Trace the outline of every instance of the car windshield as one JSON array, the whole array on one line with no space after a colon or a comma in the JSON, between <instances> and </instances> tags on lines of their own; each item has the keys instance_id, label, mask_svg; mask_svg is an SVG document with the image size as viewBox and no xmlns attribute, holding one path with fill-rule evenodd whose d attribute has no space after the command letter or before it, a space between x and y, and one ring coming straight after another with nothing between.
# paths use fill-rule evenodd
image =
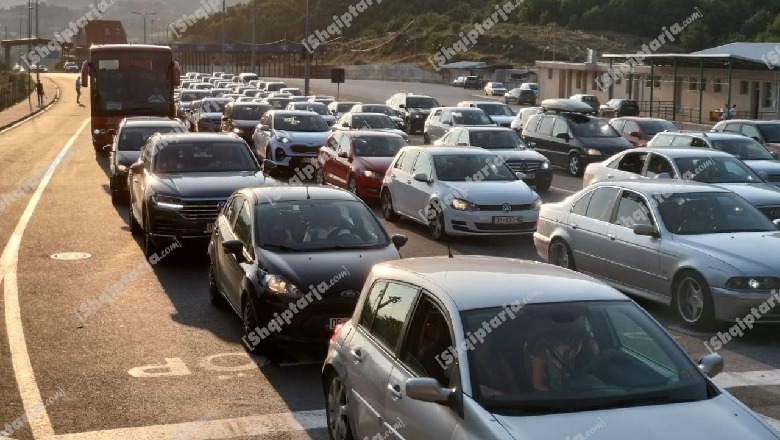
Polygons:
<instances>
[{"instance_id":1,"label":"car windshield","mask_svg":"<svg viewBox=\"0 0 780 440\"><path fill-rule=\"evenodd\" d=\"M290 102L293 102L288 98L267 98L266 100L268 104L272 106L273 108L278 110L285 109Z\"/></svg>"},{"instance_id":2,"label":"car windshield","mask_svg":"<svg viewBox=\"0 0 780 440\"><path fill-rule=\"evenodd\" d=\"M387 115L373 114L365 114L361 115L352 115L352 125L354 128L377 129L395 129L397 128L394 122Z\"/></svg>"},{"instance_id":3,"label":"car windshield","mask_svg":"<svg viewBox=\"0 0 780 440\"><path fill-rule=\"evenodd\" d=\"M698 157L692 158L676 158L675 162L683 179L706 183L761 183L763 180L741 161L733 157Z\"/></svg>"},{"instance_id":4,"label":"car windshield","mask_svg":"<svg viewBox=\"0 0 780 440\"><path fill-rule=\"evenodd\" d=\"M504 104L491 104L478 104L477 107L481 109L486 113L491 116L514 116L512 109L508 106Z\"/></svg>"},{"instance_id":5,"label":"car windshield","mask_svg":"<svg viewBox=\"0 0 780 440\"><path fill-rule=\"evenodd\" d=\"M407 96L406 101L406 108L424 108L428 109L436 107L440 107L440 105L434 98L426 97L413 97Z\"/></svg>"},{"instance_id":6,"label":"car windshield","mask_svg":"<svg viewBox=\"0 0 780 440\"><path fill-rule=\"evenodd\" d=\"M345 102L347 103L341 102L343 103L338 103L336 106L336 111L339 113L345 113L349 111L353 106L357 104L358 103L350 102Z\"/></svg>"},{"instance_id":7,"label":"car windshield","mask_svg":"<svg viewBox=\"0 0 780 440\"><path fill-rule=\"evenodd\" d=\"M187 129L182 126L148 126L146 127L127 127L123 128L119 137L118 145L117 147L119 151L139 151L149 136L155 133L169 133L173 132L186 133Z\"/></svg>"},{"instance_id":8,"label":"car windshield","mask_svg":"<svg viewBox=\"0 0 780 440\"><path fill-rule=\"evenodd\" d=\"M570 118L572 129L576 137L593 138L611 138L620 136L607 122L599 118L589 118L585 116L575 117Z\"/></svg>"},{"instance_id":9,"label":"car windshield","mask_svg":"<svg viewBox=\"0 0 780 440\"><path fill-rule=\"evenodd\" d=\"M491 154L438 154L433 156L434 167L439 180L444 181L512 181L519 179L504 162L504 161L495 155Z\"/></svg>"},{"instance_id":10,"label":"car windshield","mask_svg":"<svg viewBox=\"0 0 780 440\"><path fill-rule=\"evenodd\" d=\"M397 116L395 112L392 108L388 106L376 105L363 105L361 109L362 112L373 113L380 113L389 116L393 117Z\"/></svg>"},{"instance_id":11,"label":"car windshield","mask_svg":"<svg viewBox=\"0 0 780 440\"><path fill-rule=\"evenodd\" d=\"M717 392L710 388L699 370L658 324L634 303L627 301L584 301L569 303L526 304L506 320L506 310L499 307L461 312L465 335L484 333L484 328L493 327L486 336L468 347L467 357L474 398L489 412L513 416L520 415L587 411L705 400Z\"/></svg>"},{"instance_id":12,"label":"car windshield","mask_svg":"<svg viewBox=\"0 0 780 440\"><path fill-rule=\"evenodd\" d=\"M711 142L715 149L721 150L733 155L742 160L774 160L774 158L766 148L753 139L748 138L740 139L716 140L712 140Z\"/></svg>"},{"instance_id":13,"label":"car windshield","mask_svg":"<svg viewBox=\"0 0 780 440\"><path fill-rule=\"evenodd\" d=\"M758 128L766 142L771 143L780 143L780 124L759 124Z\"/></svg>"},{"instance_id":14,"label":"car windshield","mask_svg":"<svg viewBox=\"0 0 780 440\"><path fill-rule=\"evenodd\" d=\"M257 225L258 244L261 248L286 252L291 252L348 249L380 248L388 245L390 239L375 216L363 203L353 200L307 199L292 201L276 201L272 203L262 203L258 205L256 218L264 220Z\"/></svg>"},{"instance_id":15,"label":"car windshield","mask_svg":"<svg viewBox=\"0 0 780 440\"><path fill-rule=\"evenodd\" d=\"M205 113L223 113L225 106L232 100L215 100L210 99L206 100L203 100L200 110Z\"/></svg>"},{"instance_id":16,"label":"car windshield","mask_svg":"<svg viewBox=\"0 0 780 440\"><path fill-rule=\"evenodd\" d=\"M168 52L152 51L141 53L117 52L106 50L95 50L90 54L93 67L90 86L94 95L93 111L109 114L117 112L126 114L135 111L150 115L167 115L169 110L169 103L173 97L173 85L167 80L171 63L173 62L172 53Z\"/></svg>"},{"instance_id":17,"label":"car windshield","mask_svg":"<svg viewBox=\"0 0 780 440\"><path fill-rule=\"evenodd\" d=\"M329 127L322 117L318 115L298 114L294 115L288 114L276 114L273 123L276 130L294 131L301 132L322 132L329 131Z\"/></svg>"},{"instance_id":18,"label":"car windshield","mask_svg":"<svg viewBox=\"0 0 780 440\"><path fill-rule=\"evenodd\" d=\"M353 139L354 156L365 157L394 157L403 146L407 145L403 138L399 137L372 137L367 136L363 137L358 137Z\"/></svg>"},{"instance_id":19,"label":"car windshield","mask_svg":"<svg viewBox=\"0 0 780 440\"><path fill-rule=\"evenodd\" d=\"M481 110L475 109L473 110L453 110L451 113L453 123L460 125L493 125L494 123L486 113Z\"/></svg>"},{"instance_id":20,"label":"car windshield","mask_svg":"<svg viewBox=\"0 0 780 440\"><path fill-rule=\"evenodd\" d=\"M298 104L295 106L295 110L305 111L309 111L317 113L319 115L324 116L329 115L327 108L324 104L312 103L307 103L305 104Z\"/></svg>"},{"instance_id":21,"label":"car windshield","mask_svg":"<svg viewBox=\"0 0 780 440\"><path fill-rule=\"evenodd\" d=\"M509 130L474 131L470 132L470 145L488 149L526 149L527 147L523 140L515 131Z\"/></svg>"},{"instance_id":22,"label":"car windshield","mask_svg":"<svg viewBox=\"0 0 780 440\"><path fill-rule=\"evenodd\" d=\"M651 120L649 121L642 121L638 123L642 128L649 136L653 136L659 133L666 131L674 132L680 129L670 121L662 120Z\"/></svg>"},{"instance_id":23,"label":"car windshield","mask_svg":"<svg viewBox=\"0 0 780 440\"><path fill-rule=\"evenodd\" d=\"M763 214L738 195L730 192L702 193L685 193L665 194L658 206L658 210L662 220L668 231L674 234L685 235L693 235L719 233L752 232L777 232L777 227Z\"/></svg>"},{"instance_id":24,"label":"car windshield","mask_svg":"<svg viewBox=\"0 0 780 440\"><path fill-rule=\"evenodd\" d=\"M159 174L172 173L215 172L259 171L259 167L247 145L242 142L225 142L201 141L196 143L188 141L178 141L180 142L161 143L155 152L152 162L152 171Z\"/></svg>"},{"instance_id":25,"label":"car windshield","mask_svg":"<svg viewBox=\"0 0 780 440\"><path fill-rule=\"evenodd\" d=\"M208 91L185 91L181 93L180 100L182 102L190 102L194 101L199 100L205 97L210 96Z\"/></svg>"},{"instance_id":26,"label":"car windshield","mask_svg":"<svg viewBox=\"0 0 780 440\"><path fill-rule=\"evenodd\" d=\"M494 82L493 84L492 82L492 86L495 90L495 88L504 88L504 85L501 83Z\"/></svg>"},{"instance_id":27,"label":"car windshield","mask_svg":"<svg viewBox=\"0 0 780 440\"><path fill-rule=\"evenodd\" d=\"M261 118L267 111L272 110L272 107L268 105L234 105L232 115L233 120L246 120L259 121Z\"/></svg>"}]
</instances>

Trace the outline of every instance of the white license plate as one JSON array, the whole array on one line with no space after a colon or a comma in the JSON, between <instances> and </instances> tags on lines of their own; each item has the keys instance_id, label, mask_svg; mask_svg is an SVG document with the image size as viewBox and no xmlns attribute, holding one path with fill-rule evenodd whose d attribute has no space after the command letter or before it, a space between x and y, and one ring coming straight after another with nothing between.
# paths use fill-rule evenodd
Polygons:
<instances>
[{"instance_id":1,"label":"white license plate","mask_svg":"<svg viewBox=\"0 0 780 440\"><path fill-rule=\"evenodd\" d=\"M350 318L330 318L330 329L333 330L338 326L345 323L349 321Z\"/></svg>"},{"instance_id":2,"label":"white license plate","mask_svg":"<svg viewBox=\"0 0 780 440\"><path fill-rule=\"evenodd\" d=\"M517 224L521 223L521 217L511 216L494 216L493 219L493 224Z\"/></svg>"},{"instance_id":3,"label":"white license plate","mask_svg":"<svg viewBox=\"0 0 780 440\"><path fill-rule=\"evenodd\" d=\"M215 223L210 223L206 225L204 232L207 233L212 233L215 227Z\"/></svg>"},{"instance_id":4,"label":"white license plate","mask_svg":"<svg viewBox=\"0 0 780 440\"><path fill-rule=\"evenodd\" d=\"M534 179L535 177L535 173L524 173L526 177L526 179Z\"/></svg>"}]
</instances>

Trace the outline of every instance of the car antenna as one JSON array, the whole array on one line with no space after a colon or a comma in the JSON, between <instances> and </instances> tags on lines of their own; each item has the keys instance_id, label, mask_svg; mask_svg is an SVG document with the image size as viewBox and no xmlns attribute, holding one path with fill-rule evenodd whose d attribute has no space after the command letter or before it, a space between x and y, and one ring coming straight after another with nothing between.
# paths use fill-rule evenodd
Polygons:
<instances>
[{"instance_id":1,"label":"car antenna","mask_svg":"<svg viewBox=\"0 0 780 440\"><path fill-rule=\"evenodd\" d=\"M448 257L450 258L454 258L451 248L449 243L447 243Z\"/></svg>"}]
</instances>

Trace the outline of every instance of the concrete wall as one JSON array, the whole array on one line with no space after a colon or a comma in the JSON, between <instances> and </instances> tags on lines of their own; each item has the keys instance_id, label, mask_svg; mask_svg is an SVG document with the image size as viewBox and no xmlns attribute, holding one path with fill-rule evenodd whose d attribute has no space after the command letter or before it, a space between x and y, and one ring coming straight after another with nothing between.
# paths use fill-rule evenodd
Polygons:
<instances>
[{"instance_id":1,"label":"concrete wall","mask_svg":"<svg viewBox=\"0 0 780 440\"><path fill-rule=\"evenodd\" d=\"M442 74L422 69L413 64L368 64L366 65L352 65L338 66L345 69L345 76L347 80L371 80L394 81L421 82L434 83L442 83Z\"/></svg>"}]
</instances>

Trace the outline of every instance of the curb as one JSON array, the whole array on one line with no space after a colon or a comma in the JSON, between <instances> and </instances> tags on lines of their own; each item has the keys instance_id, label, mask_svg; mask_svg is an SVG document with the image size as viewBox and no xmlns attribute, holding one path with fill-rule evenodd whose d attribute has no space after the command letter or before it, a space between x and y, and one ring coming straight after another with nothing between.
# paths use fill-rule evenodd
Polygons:
<instances>
[{"instance_id":1,"label":"curb","mask_svg":"<svg viewBox=\"0 0 780 440\"><path fill-rule=\"evenodd\" d=\"M0 135L8 129L14 126L34 117L40 113L47 110L49 108L60 99L60 90L56 83L49 79L54 85L56 91L55 96L50 102L43 107L36 110L23 117L6 124L0 127Z\"/></svg>"}]
</instances>

